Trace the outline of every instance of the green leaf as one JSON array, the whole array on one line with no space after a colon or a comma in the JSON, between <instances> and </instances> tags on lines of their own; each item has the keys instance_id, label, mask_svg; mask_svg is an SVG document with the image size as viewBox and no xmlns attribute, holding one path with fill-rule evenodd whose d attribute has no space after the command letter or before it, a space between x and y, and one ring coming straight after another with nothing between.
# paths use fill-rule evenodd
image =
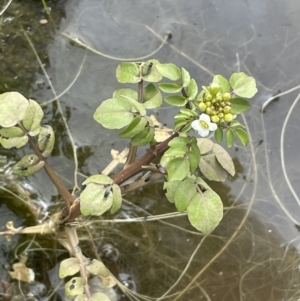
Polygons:
<instances>
[{"instance_id":1,"label":"green leaf","mask_svg":"<svg viewBox=\"0 0 300 301\"><path fill-rule=\"evenodd\" d=\"M3 138L0 140L0 144L1 144L3 148L7 149L14 148L12 147L20 148L27 144L28 140L28 136L24 136L22 137L9 138L7 139Z\"/></svg>"},{"instance_id":2,"label":"green leaf","mask_svg":"<svg viewBox=\"0 0 300 301\"><path fill-rule=\"evenodd\" d=\"M118 89L114 91L113 96L113 98L122 98L129 97L137 101L138 101L138 94L135 90L128 88L121 88L123 89Z\"/></svg>"},{"instance_id":3,"label":"green leaf","mask_svg":"<svg viewBox=\"0 0 300 301\"><path fill-rule=\"evenodd\" d=\"M181 127L185 126L188 122L186 119L177 119L174 123L174 132L178 131ZM181 130L182 132L182 129Z\"/></svg>"},{"instance_id":4,"label":"green leaf","mask_svg":"<svg viewBox=\"0 0 300 301\"><path fill-rule=\"evenodd\" d=\"M168 176L168 180L169 182L178 180L182 180L188 175L189 171L189 162L187 159L183 158L173 158L169 163L167 167Z\"/></svg>"},{"instance_id":5,"label":"green leaf","mask_svg":"<svg viewBox=\"0 0 300 301\"><path fill-rule=\"evenodd\" d=\"M173 106L184 106L188 101L188 99L180 95L175 95L173 96L169 96L165 97L165 99L164 100L169 104Z\"/></svg>"},{"instance_id":6,"label":"green leaf","mask_svg":"<svg viewBox=\"0 0 300 301\"><path fill-rule=\"evenodd\" d=\"M193 199L189 203L187 208L188 218L193 227L200 231L206 235L211 233L219 224L223 216L223 205L221 199L214 191L208 190L203 193L194 195Z\"/></svg>"},{"instance_id":7,"label":"green leaf","mask_svg":"<svg viewBox=\"0 0 300 301\"><path fill-rule=\"evenodd\" d=\"M239 114L249 109L250 108L250 104L247 100L240 98L232 98L228 101L231 103L231 113L234 114Z\"/></svg>"},{"instance_id":8,"label":"green leaf","mask_svg":"<svg viewBox=\"0 0 300 301\"><path fill-rule=\"evenodd\" d=\"M189 153L188 154L189 161L190 165L190 170L192 174L194 173L197 168L199 164L200 156L200 150L196 142L197 140L195 139L196 141L192 142L191 145L191 149Z\"/></svg>"},{"instance_id":9,"label":"green leaf","mask_svg":"<svg viewBox=\"0 0 300 301\"><path fill-rule=\"evenodd\" d=\"M230 123L230 127L236 127L240 126L244 128L245 128L245 126L239 122L239 121L235 119L236 120L234 120Z\"/></svg>"},{"instance_id":10,"label":"green leaf","mask_svg":"<svg viewBox=\"0 0 300 301\"><path fill-rule=\"evenodd\" d=\"M91 183L103 185L112 185L114 183L112 179L108 176L101 174L97 174L89 177L81 184L83 185L87 185Z\"/></svg>"},{"instance_id":11,"label":"green leaf","mask_svg":"<svg viewBox=\"0 0 300 301\"><path fill-rule=\"evenodd\" d=\"M59 271L59 277L62 279L68 276L71 276L75 274L80 271L79 259L72 257L62 261L60 264Z\"/></svg>"},{"instance_id":12,"label":"green leaf","mask_svg":"<svg viewBox=\"0 0 300 301\"><path fill-rule=\"evenodd\" d=\"M159 61L154 59L152 59L145 62L146 67L146 71L147 71L149 64L152 63L152 68L151 66L150 71L147 75L143 75L142 79L147 82L157 82L161 81L162 77L160 73L158 71L156 67L157 64L159 64Z\"/></svg>"},{"instance_id":13,"label":"green leaf","mask_svg":"<svg viewBox=\"0 0 300 301\"><path fill-rule=\"evenodd\" d=\"M247 146L249 142L249 138L247 132L244 130L240 128L238 128L234 130L235 133L242 144L243 146Z\"/></svg>"},{"instance_id":14,"label":"green leaf","mask_svg":"<svg viewBox=\"0 0 300 301\"><path fill-rule=\"evenodd\" d=\"M191 78L189 73L186 69L182 67L182 85L183 87L187 87L190 83Z\"/></svg>"},{"instance_id":15,"label":"green leaf","mask_svg":"<svg viewBox=\"0 0 300 301\"><path fill-rule=\"evenodd\" d=\"M185 155L188 151L187 147L185 145L182 145L178 146L170 147L164 154L164 156L169 157L181 157L185 156Z\"/></svg>"},{"instance_id":16,"label":"green leaf","mask_svg":"<svg viewBox=\"0 0 300 301\"><path fill-rule=\"evenodd\" d=\"M106 197L104 197L106 190L106 188L102 185L97 184L93 183L91 183L87 185L87 186L83 191L80 196L80 209L81 213L85 216L92 215L98 216L101 215L110 209L113 203L113 194L111 193Z\"/></svg>"},{"instance_id":17,"label":"green leaf","mask_svg":"<svg viewBox=\"0 0 300 301\"><path fill-rule=\"evenodd\" d=\"M151 142L154 138L155 131L153 127L147 126L146 126L143 131L138 134L132 138L131 143L131 145L136 146L142 146L146 145Z\"/></svg>"},{"instance_id":18,"label":"green leaf","mask_svg":"<svg viewBox=\"0 0 300 301\"><path fill-rule=\"evenodd\" d=\"M123 83L137 83L141 81L139 68L136 64L136 63L135 63L126 62L122 63L118 66L116 71L116 75L118 82Z\"/></svg>"},{"instance_id":19,"label":"green leaf","mask_svg":"<svg viewBox=\"0 0 300 301\"><path fill-rule=\"evenodd\" d=\"M219 126L218 125L216 132L215 130L214 135L216 142L221 143L223 139L223 128Z\"/></svg>"},{"instance_id":20,"label":"green leaf","mask_svg":"<svg viewBox=\"0 0 300 301\"><path fill-rule=\"evenodd\" d=\"M194 100L196 98L198 91L198 87L196 82L193 78L188 85L187 95L189 100Z\"/></svg>"},{"instance_id":21,"label":"green leaf","mask_svg":"<svg viewBox=\"0 0 300 301\"><path fill-rule=\"evenodd\" d=\"M6 138L12 138L23 137L25 135L22 129L18 127L14 126L13 127L5 128L1 128L0 131L0 136L2 136Z\"/></svg>"},{"instance_id":22,"label":"green leaf","mask_svg":"<svg viewBox=\"0 0 300 301\"><path fill-rule=\"evenodd\" d=\"M54 147L55 141L55 137L54 132L51 126L50 125L46 125L42 127L39 133L38 140L38 146L40 150L42 153L43 157L48 157L51 153Z\"/></svg>"},{"instance_id":23,"label":"green leaf","mask_svg":"<svg viewBox=\"0 0 300 301\"><path fill-rule=\"evenodd\" d=\"M28 100L18 92L5 92L7 93L0 94L0 126L5 127L10 127L15 125L24 118L27 108L29 104Z\"/></svg>"},{"instance_id":24,"label":"green leaf","mask_svg":"<svg viewBox=\"0 0 300 301\"><path fill-rule=\"evenodd\" d=\"M113 203L110 210L110 213L113 214L118 211L121 207L122 203L122 195L120 187L117 184L113 184L112 188L113 194Z\"/></svg>"},{"instance_id":25,"label":"green leaf","mask_svg":"<svg viewBox=\"0 0 300 301\"><path fill-rule=\"evenodd\" d=\"M123 99L116 98L112 98L104 101L102 103L96 110L93 116L94 119L104 127L110 129L119 129L123 127L128 125L133 119L133 114L131 111L132 106L127 100Z\"/></svg>"},{"instance_id":26,"label":"green leaf","mask_svg":"<svg viewBox=\"0 0 300 301\"><path fill-rule=\"evenodd\" d=\"M163 190L167 190L166 194L165 194L169 202L174 203L175 201L174 196L176 192L181 181L174 181L170 182L164 182Z\"/></svg>"},{"instance_id":27,"label":"green leaf","mask_svg":"<svg viewBox=\"0 0 300 301\"><path fill-rule=\"evenodd\" d=\"M199 115L197 112L196 112L192 110L184 108L185 109L181 109L179 112L181 113L175 116L176 119L176 116L180 116L178 115L186 117L188 119L197 117L198 119Z\"/></svg>"},{"instance_id":28,"label":"green leaf","mask_svg":"<svg viewBox=\"0 0 300 301\"><path fill-rule=\"evenodd\" d=\"M227 173L226 172L222 167L217 160L215 155L213 154L208 154L210 155L201 156L199 166L202 173L207 179L214 181L223 182L225 181L227 177Z\"/></svg>"},{"instance_id":29,"label":"green leaf","mask_svg":"<svg viewBox=\"0 0 300 301\"><path fill-rule=\"evenodd\" d=\"M122 138L131 138L138 134L144 130L147 124L147 119L138 115L132 121L123 131L119 133L119 136Z\"/></svg>"},{"instance_id":30,"label":"green leaf","mask_svg":"<svg viewBox=\"0 0 300 301\"><path fill-rule=\"evenodd\" d=\"M178 189L176 191L174 195L175 205L177 209L179 212L183 212L186 210L189 203L197 192L195 184L195 180L191 178L187 178L185 179L179 183Z\"/></svg>"},{"instance_id":31,"label":"green leaf","mask_svg":"<svg viewBox=\"0 0 300 301\"><path fill-rule=\"evenodd\" d=\"M106 295L103 293L98 292L94 294L93 294L91 298L87 300L92 301L110 301L112 300L108 298L107 295Z\"/></svg>"},{"instance_id":32,"label":"green leaf","mask_svg":"<svg viewBox=\"0 0 300 301\"><path fill-rule=\"evenodd\" d=\"M201 190L212 190L211 188L202 178L198 177L196 179L197 184L200 186Z\"/></svg>"},{"instance_id":33,"label":"green leaf","mask_svg":"<svg viewBox=\"0 0 300 301\"><path fill-rule=\"evenodd\" d=\"M212 150L221 166L232 176L236 175L235 174L235 169L233 161L231 157L225 149L221 146L215 143Z\"/></svg>"},{"instance_id":34,"label":"green leaf","mask_svg":"<svg viewBox=\"0 0 300 301\"><path fill-rule=\"evenodd\" d=\"M254 78L246 75L243 71L239 73L233 73L230 78L230 84L233 89L233 92L240 97L251 98L257 93L256 83Z\"/></svg>"},{"instance_id":35,"label":"green leaf","mask_svg":"<svg viewBox=\"0 0 300 301\"><path fill-rule=\"evenodd\" d=\"M161 106L162 102L162 96L160 92L156 86L154 84L150 83L145 88L143 93L144 107L147 109L153 109Z\"/></svg>"},{"instance_id":36,"label":"green leaf","mask_svg":"<svg viewBox=\"0 0 300 301\"><path fill-rule=\"evenodd\" d=\"M228 80L221 75L215 75L212 82L218 83L221 89L221 92L224 93L229 92L230 88L230 86Z\"/></svg>"},{"instance_id":37,"label":"green leaf","mask_svg":"<svg viewBox=\"0 0 300 301\"><path fill-rule=\"evenodd\" d=\"M233 130L229 128L228 130L227 128L226 135L226 143L227 147L231 148L233 146L234 138L234 134Z\"/></svg>"},{"instance_id":38,"label":"green leaf","mask_svg":"<svg viewBox=\"0 0 300 301\"><path fill-rule=\"evenodd\" d=\"M179 136L180 137L176 137L171 140L168 144L168 146L172 147L175 146L185 146L190 142L190 138L189 137L185 137Z\"/></svg>"},{"instance_id":39,"label":"green leaf","mask_svg":"<svg viewBox=\"0 0 300 301\"><path fill-rule=\"evenodd\" d=\"M44 115L44 113L42 109L39 104L35 101L30 99L29 101L29 105L26 112L25 116L22 122L24 126L29 133L27 133L31 136L35 136L40 133L41 128L40 124L42 119Z\"/></svg>"},{"instance_id":40,"label":"green leaf","mask_svg":"<svg viewBox=\"0 0 300 301\"><path fill-rule=\"evenodd\" d=\"M93 275L98 275L104 277L106 277L110 275L110 272L102 262L96 259L93 259L90 264L86 265L86 270L92 274Z\"/></svg>"},{"instance_id":41,"label":"green leaf","mask_svg":"<svg viewBox=\"0 0 300 301\"><path fill-rule=\"evenodd\" d=\"M156 67L159 73L163 76L171 80L175 81L179 79L181 74L180 69L175 65L171 63L166 63L168 64L157 64Z\"/></svg>"},{"instance_id":42,"label":"green leaf","mask_svg":"<svg viewBox=\"0 0 300 301\"><path fill-rule=\"evenodd\" d=\"M145 116L146 114L146 110L143 104L138 102L138 101L133 98L132 98L128 96L123 96L133 107L141 116Z\"/></svg>"},{"instance_id":43,"label":"green leaf","mask_svg":"<svg viewBox=\"0 0 300 301\"><path fill-rule=\"evenodd\" d=\"M206 154L212 150L214 144L210 139L206 138L197 138L197 144L200 151L201 156L202 155Z\"/></svg>"},{"instance_id":44,"label":"green leaf","mask_svg":"<svg viewBox=\"0 0 300 301\"><path fill-rule=\"evenodd\" d=\"M182 86L174 83L161 83L157 86L159 86L159 89L166 93L177 93L181 91L182 90Z\"/></svg>"},{"instance_id":45,"label":"green leaf","mask_svg":"<svg viewBox=\"0 0 300 301\"><path fill-rule=\"evenodd\" d=\"M66 297L74 296L79 295L84 293L84 286L86 283L85 279L81 277L73 277L72 279L65 284L65 293Z\"/></svg>"}]
</instances>

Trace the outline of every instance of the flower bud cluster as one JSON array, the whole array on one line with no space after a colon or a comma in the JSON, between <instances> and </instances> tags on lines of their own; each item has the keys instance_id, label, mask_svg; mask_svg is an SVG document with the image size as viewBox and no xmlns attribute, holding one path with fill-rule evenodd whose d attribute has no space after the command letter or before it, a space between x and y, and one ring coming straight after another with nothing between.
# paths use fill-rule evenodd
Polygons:
<instances>
[{"instance_id":1,"label":"flower bud cluster","mask_svg":"<svg viewBox=\"0 0 300 301\"><path fill-rule=\"evenodd\" d=\"M220 92L220 87L218 83L213 82L210 86L206 87L209 92L206 91L203 96L203 100L200 102L199 107L200 110L210 116L212 123L218 123L226 121L227 122L231 122L234 117L231 111L231 104L229 101L231 97L229 92L223 93Z\"/></svg>"}]
</instances>

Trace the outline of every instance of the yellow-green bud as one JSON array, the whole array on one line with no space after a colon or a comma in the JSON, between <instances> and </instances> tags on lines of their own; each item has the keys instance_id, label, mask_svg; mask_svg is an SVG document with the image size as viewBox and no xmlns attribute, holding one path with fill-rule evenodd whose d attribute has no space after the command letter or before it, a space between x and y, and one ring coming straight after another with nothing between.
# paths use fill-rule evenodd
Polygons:
<instances>
[{"instance_id":1,"label":"yellow-green bud","mask_svg":"<svg viewBox=\"0 0 300 301\"><path fill-rule=\"evenodd\" d=\"M217 101L214 97L211 102L213 103L211 104L215 104Z\"/></svg>"},{"instance_id":2,"label":"yellow-green bud","mask_svg":"<svg viewBox=\"0 0 300 301\"><path fill-rule=\"evenodd\" d=\"M219 113L215 110L213 110L212 113L213 115L217 115Z\"/></svg>"},{"instance_id":3,"label":"yellow-green bud","mask_svg":"<svg viewBox=\"0 0 300 301\"><path fill-rule=\"evenodd\" d=\"M220 105L221 107L225 107L226 105L226 103L225 102L221 102Z\"/></svg>"},{"instance_id":4,"label":"yellow-green bud","mask_svg":"<svg viewBox=\"0 0 300 301\"><path fill-rule=\"evenodd\" d=\"M224 115L221 111L219 114L218 112L218 117L221 118L225 117L224 116Z\"/></svg>"},{"instance_id":5,"label":"yellow-green bud","mask_svg":"<svg viewBox=\"0 0 300 301\"><path fill-rule=\"evenodd\" d=\"M223 99L222 100L222 96L223 95L219 94L216 96L216 100L219 102L221 102Z\"/></svg>"},{"instance_id":6,"label":"yellow-green bud","mask_svg":"<svg viewBox=\"0 0 300 301\"><path fill-rule=\"evenodd\" d=\"M204 98L206 102L207 101L211 101L213 97L212 96L211 94L206 93Z\"/></svg>"},{"instance_id":7,"label":"yellow-green bud","mask_svg":"<svg viewBox=\"0 0 300 301\"><path fill-rule=\"evenodd\" d=\"M231 107L229 106L225 106L224 109L224 113L230 113L231 109Z\"/></svg>"},{"instance_id":8,"label":"yellow-green bud","mask_svg":"<svg viewBox=\"0 0 300 301\"><path fill-rule=\"evenodd\" d=\"M231 113L228 113L224 115L224 117L225 121L230 122L233 120L233 117Z\"/></svg>"},{"instance_id":9,"label":"yellow-green bud","mask_svg":"<svg viewBox=\"0 0 300 301\"><path fill-rule=\"evenodd\" d=\"M207 107L211 107L212 103L211 102L207 102L205 103Z\"/></svg>"},{"instance_id":10,"label":"yellow-green bud","mask_svg":"<svg viewBox=\"0 0 300 301\"><path fill-rule=\"evenodd\" d=\"M214 123L218 123L219 121L219 117L217 115L213 115L211 118L211 121Z\"/></svg>"},{"instance_id":11,"label":"yellow-green bud","mask_svg":"<svg viewBox=\"0 0 300 301\"><path fill-rule=\"evenodd\" d=\"M209 107L207 107L205 112L209 115L213 114L212 113L212 109Z\"/></svg>"},{"instance_id":12,"label":"yellow-green bud","mask_svg":"<svg viewBox=\"0 0 300 301\"><path fill-rule=\"evenodd\" d=\"M199 105L199 109L203 112L205 112L207 107L205 103L201 102Z\"/></svg>"},{"instance_id":13,"label":"yellow-green bud","mask_svg":"<svg viewBox=\"0 0 300 301\"><path fill-rule=\"evenodd\" d=\"M227 93L223 93L222 98L225 102L226 101L230 100L231 95L230 94L228 91Z\"/></svg>"},{"instance_id":14,"label":"yellow-green bud","mask_svg":"<svg viewBox=\"0 0 300 301\"><path fill-rule=\"evenodd\" d=\"M212 84L211 82L210 89L211 93L215 95L219 92L220 88L219 84L215 82L213 82Z\"/></svg>"}]
</instances>

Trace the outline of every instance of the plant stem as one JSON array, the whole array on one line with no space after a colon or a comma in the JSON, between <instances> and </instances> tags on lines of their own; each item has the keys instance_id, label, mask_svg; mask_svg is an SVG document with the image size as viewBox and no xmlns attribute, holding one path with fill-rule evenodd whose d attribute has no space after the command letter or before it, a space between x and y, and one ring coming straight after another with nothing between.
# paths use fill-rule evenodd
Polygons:
<instances>
[{"instance_id":1,"label":"plant stem","mask_svg":"<svg viewBox=\"0 0 300 301\"><path fill-rule=\"evenodd\" d=\"M157 156L163 153L169 148L168 144L171 140L179 135L179 131L172 134L172 135L157 146L157 155L156 155L149 149L144 155L134 162L130 164L124 169L115 174L112 178L116 184L120 185L132 177L138 174L143 171L144 171L143 166L150 164ZM65 210L63 210L60 218L63 223L71 222L80 215L80 202L76 202L70 209L70 214Z\"/></svg>"}]
</instances>

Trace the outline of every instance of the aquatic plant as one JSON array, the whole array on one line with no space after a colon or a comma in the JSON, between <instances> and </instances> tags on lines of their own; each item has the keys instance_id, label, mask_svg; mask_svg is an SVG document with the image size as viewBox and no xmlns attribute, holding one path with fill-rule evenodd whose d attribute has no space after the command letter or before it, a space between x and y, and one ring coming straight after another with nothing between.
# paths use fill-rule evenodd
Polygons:
<instances>
[{"instance_id":1,"label":"aquatic plant","mask_svg":"<svg viewBox=\"0 0 300 301\"><path fill-rule=\"evenodd\" d=\"M70 258L63 261L60 267L59 275L62 279L80 272L80 277L74 277L65 284L66 296L77 296L76 300L109 300L101 292L91 294L87 280L90 275L98 275L109 287L115 284L116 280L100 259L89 260L82 254L75 227L71 225L78 216L100 216L109 210L112 215L121 208L123 195L129 191L162 179L164 183L163 188L169 201L174 204L178 212L186 212L191 225L204 234L209 234L217 227L223 216L223 205L220 196L207 184L206 180L224 182L228 174L233 177L235 173L235 168L231 157L221 145L224 131L227 146L231 147L236 137L244 147L248 145L248 136L244 126L237 120L238 115L249 109L250 105L246 99L254 96L257 91L254 79L242 72L232 74L229 81L220 75L214 76L210 84L199 91L196 80L192 78L187 70L170 63L164 64L152 59L145 62L123 62L117 67L116 76L119 83L128 84L137 84L137 91L127 87L115 90L111 98L104 100L96 110L93 117L102 127L121 130L118 137L131 141L124 167L113 175L109 176L111 170L90 176L83 183L86 187L76 199L67 189L47 161L55 145L55 134L50 124L42 124L43 110L36 101L27 99L17 92L8 92L0 95L0 145L6 149L23 147L29 143L33 153L26 154L13 168L14 173L21 176L29 176L44 168L65 202L65 207L48 221L36 228L15 229L12 223L7 224L8 230L2 233L8 235L19 233L49 233L58 232L69 237L63 243L70 253ZM173 129L167 129L149 114L149 110L157 108L163 104L163 95L161 91L167 95L164 100L169 106L178 107ZM137 147L149 146L142 157L136 158ZM216 143L207 138L195 138L195 129L201 137L206 137L213 131ZM142 175L136 180L138 174Z\"/></svg>"}]
</instances>

